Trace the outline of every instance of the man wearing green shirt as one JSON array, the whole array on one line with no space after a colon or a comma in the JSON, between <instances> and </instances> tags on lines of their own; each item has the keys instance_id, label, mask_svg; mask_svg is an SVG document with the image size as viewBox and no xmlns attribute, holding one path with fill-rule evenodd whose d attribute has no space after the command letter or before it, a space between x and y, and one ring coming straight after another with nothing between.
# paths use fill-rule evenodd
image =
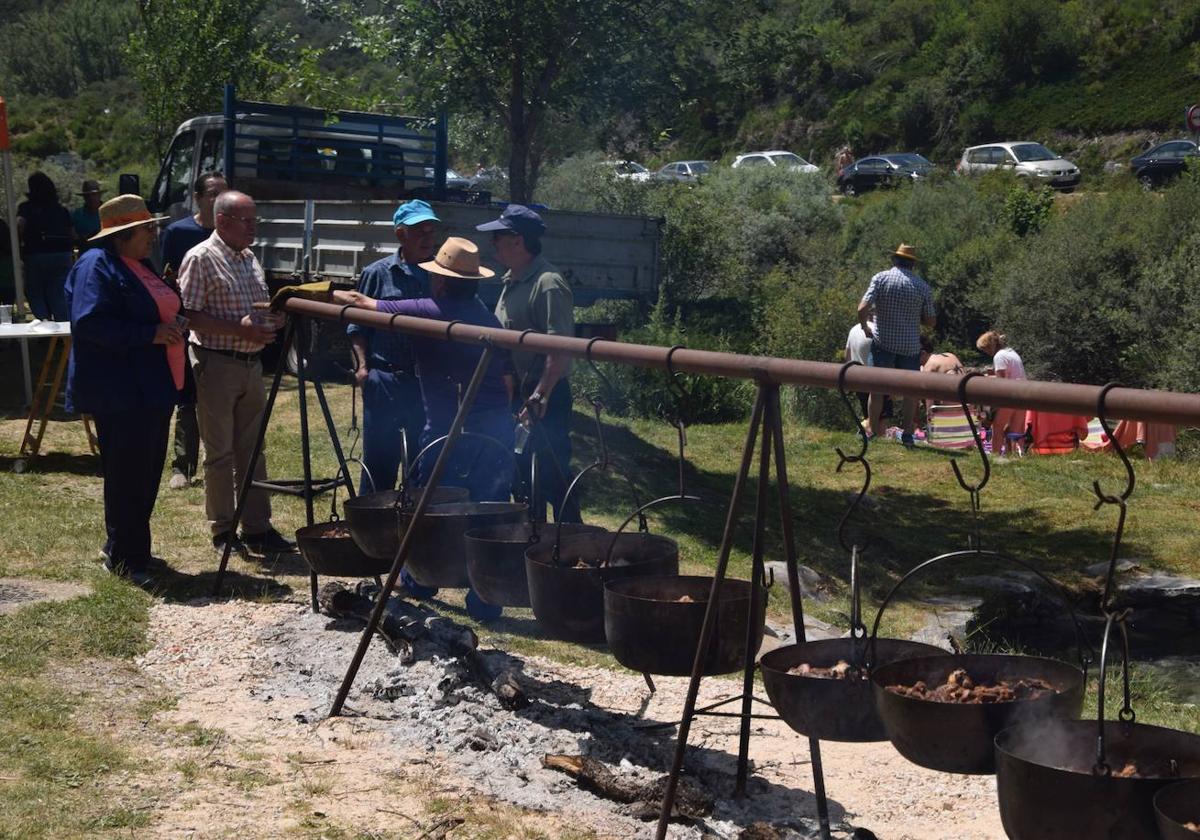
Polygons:
<instances>
[{"instance_id":1,"label":"man wearing green shirt","mask_svg":"<svg viewBox=\"0 0 1200 840\"><path fill-rule=\"evenodd\" d=\"M541 238L547 228L538 213L522 205L510 204L497 220L476 226L478 231L491 232L497 260L508 269L495 313L504 329L531 330L551 335L574 337L573 293L558 270L541 255ZM577 497L563 505L563 498L571 478L569 428L573 401L568 378L570 359L564 355L512 351L512 361L519 382L513 408L522 422L530 421L536 424L529 445L518 456L522 481L528 486L533 452L539 454L539 506L548 501L554 509L556 522L581 522Z\"/></svg>"},{"instance_id":2,"label":"man wearing green shirt","mask_svg":"<svg viewBox=\"0 0 1200 840\"><path fill-rule=\"evenodd\" d=\"M81 253L91 247L97 247L95 243L89 243L90 238L100 230L99 208L102 202L103 191L98 181L94 180L85 180L79 194L83 200L83 204L71 212L71 220L74 232L76 246Z\"/></svg>"}]
</instances>

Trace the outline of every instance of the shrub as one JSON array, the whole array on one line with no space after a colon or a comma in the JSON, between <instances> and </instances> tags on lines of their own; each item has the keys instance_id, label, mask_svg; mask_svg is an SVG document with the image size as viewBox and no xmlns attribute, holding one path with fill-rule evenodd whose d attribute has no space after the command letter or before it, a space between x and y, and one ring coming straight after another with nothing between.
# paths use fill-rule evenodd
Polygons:
<instances>
[{"instance_id":1,"label":"shrub","mask_svg":"<svg viewBox=\"0 0 1200 840\"><path fill-rule=\"evenodd\" d=\"M1053 191L1048 186L1037 190L1018 185L1009 191L1005 199L1004 208L1004 215L1012 231L1020 236L1038 232L1043 228L1050 215L1054 200Z\"/></svg>"}]
</instances>

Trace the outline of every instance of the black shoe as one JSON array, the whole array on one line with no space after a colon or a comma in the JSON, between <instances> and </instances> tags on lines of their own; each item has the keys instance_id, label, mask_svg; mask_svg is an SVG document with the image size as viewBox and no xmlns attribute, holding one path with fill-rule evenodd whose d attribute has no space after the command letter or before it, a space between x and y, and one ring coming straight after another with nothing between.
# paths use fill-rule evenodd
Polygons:
<instances>
[{"instance_id":1,"label":"black shoe","mask_svg":"<svg viewBox=\"0 0 1200 840\"><path fill-rule=\"evenodd\" d=\"M103 563L103 568L111 574L129 581L140 588L149 589L155 584L155 578L145 569L131 569L120 562L114 563L110 558Z\"/></svg>"},{"instance_id":2,"label":"black shoe","mask_svg":"<svg viewBox=\"0 0 1200 840\"><path fill-rule=\"evenodd\" d=\"M272 528L260 534L251 534L243 533L240 538L250 553L266 556L295 553L296 549L296 543L285 538Z\"/></svg>"},{"instance_id":3,"label":"black shoe","mask_svg":"<svg viewBox=\"0 0 1200 840\"><path fill-rule=\"evenodd\" d=\"M212 536L212 545L217 554L223 554L227 543L231 543L230 552L231 555L236 554L244 559L247 555L247 549L243 542L232 531L228 531Z\"/></svg>"}]
</instances>

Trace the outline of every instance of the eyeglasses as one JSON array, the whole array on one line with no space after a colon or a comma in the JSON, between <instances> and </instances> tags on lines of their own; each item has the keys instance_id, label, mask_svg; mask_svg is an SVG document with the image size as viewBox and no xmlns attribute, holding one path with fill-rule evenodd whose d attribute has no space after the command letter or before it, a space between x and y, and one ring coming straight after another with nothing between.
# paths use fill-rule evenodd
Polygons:
<instances>
[{"instance_id":1,"label":"eyeglasses","mask_svg":"<svg viewBox=\"0 0 1200 840\"><path fill-rule=\"evenodd\" d=\"M503 239L515 239L519 234L514 232L502 231L497 231L492 233L492 239L493 243L497 242Z\"/></svg>"},{"instance_id":2,"label":"eyeglasses","mask_svg":"<svg viewBox=\"0 0 1200 840\"><path fill-rule=\"evenodd\" d=\"M228 218L233 219L247 225L255 225L258 221L257 217L242 217L227 213L222 212L217 214Z\"/></svg>"}]
</instances>

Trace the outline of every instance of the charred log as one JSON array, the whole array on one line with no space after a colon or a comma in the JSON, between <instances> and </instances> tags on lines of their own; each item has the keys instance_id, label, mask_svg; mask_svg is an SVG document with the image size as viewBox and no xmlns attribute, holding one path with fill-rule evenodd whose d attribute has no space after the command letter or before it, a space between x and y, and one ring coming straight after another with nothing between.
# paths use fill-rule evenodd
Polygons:
<instances>
[{"instance_id":1,"label":"charred log","mask_svg":"<svg viewBox=\"0 0 1200 840\"><path fill-rule=\"evenodd\" d=\"M562 772L574 778L580 787L611 800L631 805L633 815L643 819L657 818L667 779L663 776L648 784L625 779L615 774L603 763L591 757L578 755L546 754L542 762L544 767ZM712 798L687 779L682 777L678 784L672 816L690 819L704 817L711 813L713 806Z\"/></svg>"}]
</instances>

